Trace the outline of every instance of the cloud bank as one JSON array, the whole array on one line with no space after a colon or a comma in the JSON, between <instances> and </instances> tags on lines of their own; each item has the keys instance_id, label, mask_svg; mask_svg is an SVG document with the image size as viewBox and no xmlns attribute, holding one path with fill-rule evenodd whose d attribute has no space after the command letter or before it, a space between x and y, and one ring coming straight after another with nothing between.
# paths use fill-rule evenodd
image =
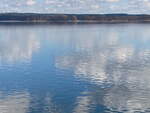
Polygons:
<instances>
[{"instance_id":1,"label":"cloud bank","mask_svg":"<svg viewBox=\"0 0 150 113\"><path fill-rule=\"evenodd\" d=\"M109 13L121 13L140 14L150 14L150 0L60 0L20 0L0 0L0 13L5 12L20 12L45 13L80 13L78 14L87 13L94 13L98 14Z\"/></svg>"}]
</instances>

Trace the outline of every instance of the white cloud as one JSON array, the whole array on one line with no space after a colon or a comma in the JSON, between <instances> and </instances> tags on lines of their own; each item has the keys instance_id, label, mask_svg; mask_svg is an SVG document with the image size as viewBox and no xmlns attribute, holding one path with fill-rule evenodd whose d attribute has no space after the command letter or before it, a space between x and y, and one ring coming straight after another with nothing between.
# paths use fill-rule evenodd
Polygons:
<instances>
[{"instance_id":1,"label":"white cloud","mask_svg":"<svg viewBox=\"0 0 150 113\"><path fill-rule=\"evenodd\" d=\"M117 2L121 0L107 0L105 1L112 2Z\"/></svg>"},{"instance_id":2,"label":"white cloud","mask_svg":"<svg viewBox=\"0 0 150 113\"><path fill-rule=\"evenodd\" d=\"M36 2L33 0L27 0L26 4L27 2L27 5L34 5Z\"/></svg>"},{"instance_id":3,"label":"white cloud","mask_svg":"<svg viewBox=\"0 0 150 113\"><path fill-rule=\"evenodd\" d=\"M148 0L60 0L43 0L39 1L33 0L19 0L21 1L15 0L12 1L8 0L0 0L0 12L29 12L48 13L99 13L97 14L102 13L143 13L150 14L150 1Z\"/></svg>"}]
</instances>

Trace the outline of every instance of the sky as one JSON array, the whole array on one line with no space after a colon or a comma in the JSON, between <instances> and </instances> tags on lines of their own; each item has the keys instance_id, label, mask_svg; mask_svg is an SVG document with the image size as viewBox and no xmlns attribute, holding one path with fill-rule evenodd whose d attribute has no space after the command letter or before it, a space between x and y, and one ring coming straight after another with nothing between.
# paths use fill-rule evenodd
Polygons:
<instances>
[{"instance_id":1,"label":"sky","mask_svg":"<svg viewBox=\"0 0 150 113\"><path fill-rule=\"evenodd\" d=\"M31 13L68 13L81 14L85 13L89 14L92 13L96 14L113 13L120 13L139 14L150 14L150 0L0 0L0 13L6 12L10 12Z\"/></svg>"}]
</instances>

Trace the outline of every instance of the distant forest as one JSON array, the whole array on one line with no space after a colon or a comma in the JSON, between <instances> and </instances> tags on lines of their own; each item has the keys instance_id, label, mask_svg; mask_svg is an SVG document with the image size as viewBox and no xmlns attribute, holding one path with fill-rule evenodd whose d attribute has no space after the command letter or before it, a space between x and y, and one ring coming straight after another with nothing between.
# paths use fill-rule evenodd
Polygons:
<instances>
[{"instance_id":1,"label":"distant forest","mask_svg":"<svg viewBox=\"0 0 150 113\"><path fill-rule=\"evenodd\" d=\"M63 22L68 23L66 22L77 23L81 22L92 23L136 23L134 22L141 23L149 23L150 21L150 15L137 15L119 14L45 14L27 13L3 13L1 14L0 15L0 22L45 22L56 23Z\"/></svg>"}]
</instances>

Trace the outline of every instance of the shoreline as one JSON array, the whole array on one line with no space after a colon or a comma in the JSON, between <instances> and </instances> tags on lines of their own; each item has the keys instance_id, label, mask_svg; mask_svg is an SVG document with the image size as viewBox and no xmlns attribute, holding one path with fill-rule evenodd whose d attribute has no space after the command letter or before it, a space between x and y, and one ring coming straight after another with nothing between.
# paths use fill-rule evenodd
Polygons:
<instances>
[{"instance_id":1,"label":"shoreline","mask_svg":"<svg viewBox=\"0 0 150 113\"><path fill-rule=\"evenodd\" d=\"M48 14L30 13L1 13L0 16L0 24L3 23L39 23L58 24L72 24L76 23L90 24L95 24L102 23L106 24L113 23L111 24L120 23L150 23L150 15L146 15L126 14Z\"/></svg>"}]
</instances>

